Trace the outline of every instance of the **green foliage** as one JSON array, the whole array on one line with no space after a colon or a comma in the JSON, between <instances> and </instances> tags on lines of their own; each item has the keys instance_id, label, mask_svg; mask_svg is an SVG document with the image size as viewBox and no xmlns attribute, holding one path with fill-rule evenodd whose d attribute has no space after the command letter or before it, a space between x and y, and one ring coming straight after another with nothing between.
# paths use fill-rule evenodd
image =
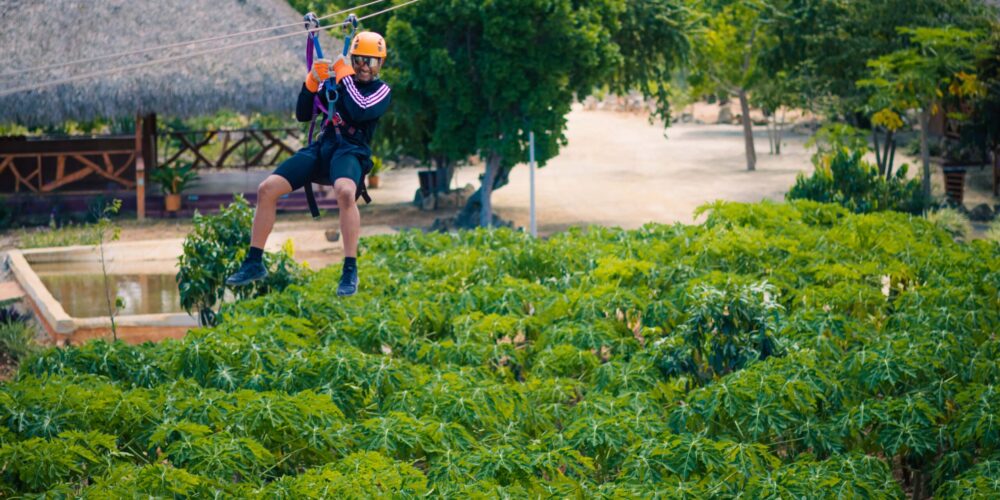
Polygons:
<instances>
[{"instance_id":1,"label":"green foliage","mask_svg":"<svg viewBox=\"0 0 1000 500\"><path fill-rule=\"evenodd\" d=\"M687 306L688 318L681 328L686 344L692 348L691 364L697 371L693 374L708 379L743 368L748 362L757 359L765 359L777 350L774 332L779 324L782 307L777 301L777 288L765 282L737 285L727 283L721 287L705 284L697 284L689 294Z\"/></svg>"},{"instance_id":2,"label":"green foliage","mask_svg":"<svg viewBox=\"0 0 1000 500\"><path fill-rule=\"evenodd\" d=\"M946 482L941 489L941 498L964 499L984 499L996 498L1000 493L1000 459L996 457L977 464L970 470L964 473L954 480Z\"/></svg>"},{"instance_id":3,"label":"green foliage","mask_svg":"<svg viewBox=\"0 0 1000 500\"><path fill-rule=\"evenodd\" d=\"M289 245L276 254L265 253L264 262L269 271L268 278L248 286L229 289L225 286L225 279L239 268L248 250L253 217L253 211L242 196L236 196L233 203L223 208L218 214L206 216L196 213L193 220L194 227L185 239L177 276L181 305L188 312L197 310L202 325L214 325L217 320L216 304L223 300L228 289L238 300L264 294L272 290L280 291L299 279L304 270L292 258L292 250Z\"/></svg>"},{"instance_id":4,"label":"green foliage","mask_svg":"<svg viewBox=\"0 0 1000 500\"><path fill-rule=\"evenodd\" d=\"M986 48L980 44L981 34L952 27L943 28L923 27L915 28L899 27L900 34L908 36L913 47L896 51L868 61L870 77L858 80L858 87L872 89L869 106L874 111L886 111L898 114L906 110L932 106L941 96L951 83L960 83L959 73L973 69L977 56Z\"/></svg>"},{"instance_id":5,"label":"green foliage","mask_svg":"<svg viewBox=\"0 0 1000 500\"><path fill-rule=\"evenodd\" d=\"M785 204L714 203L700 208L705 221L697 226L648 225L633 231L601 228L574 229L541 241L507 230L447 234L411 232L365 240L369 283L355 300L330 300L339 270L326 268L285 289L230 305L216 326L192 330L183 340L139 345L100 341L44 352L23 363L16 378L0 387L0 447L24 449L59 440L66 431L116 436L114 452L99 449L97 465L77 466L72 456L55 470L48 488L90 496L302 497L439 495L449 497L654 497L661 495L696 498L816 497L902 498L905 492L989 497L995 488L1000 425L996 421L1000 314L1000 254L992 241L959 242L923 218L891 211L856 215L840 205L798 200ZM28 493L47 476L32 471L22 479L6 474L3 492L13 495ZM53 459L31 455L19 470L36 471Z\"/></svg>"},{"instance_id":6,"label":"green foliage","mask_svg":"<svg viewBox=\"0 0 1000 500\"><path fill-rule=\"evenodd\" d=\"M906 38L899 36L898 28L943 28L948 26L969 30L985 30L996 17L995 12L986 3L976 0L886 0L875 2L860 0L793 0L782 3L784 15L772 17L769 29L778 41L761 55L761 65L769 75L785 70L793 78L809 82L801 87L809 109L817 109L831 116L847 116L849 121L868 100L870 93L855 84L869 74L868 61L912 46Z\"/></svg>"},{"instance_id":7,"label":"green foliage","mask_svg":"<svg viewBox=\"0 0 1000 500\"><path fill-rule=\"evenodd\" d=\"M867 153L869 149L869 145L865 132L847 124L837 123L828 123L819 128L814 135L807 141L806 147L816 147L816 153L811 157L814 164L820 162L824 157L841 150L862 152Z\"/></svg>"},{"instance_id":8,"label":"green foliage","mask_svg":"<svg viewBox=\"0 0 1000 500\"><path fill-rule=\"evenodd\" d=\"M562 0L555 2L494 2L485 4L472 0L427 4L418 9L399 9L388 23L387 35L392 53L382 77L394 86L394 113L408 121L398 125L427 128L430 137L420 137L431 154L459 160L475 153L485 158L495 154L502 156L501 166L506 169L527 159L527 122L536 133L536 160L543 166L565 140L565 117L576 97L583 97L604 78L604 67L616 60L616 46L611 42L613 19L624 10L625 2L606 0L578 3Z\"/></svg>"},{"instance_id":9,"label":"green foliage","mask_svg":"<svg viewBox=\"0 0 1000 500\"><path fill-rule=\"evenodd\" d=\"M993 220L990 224L985 234L986 238L995 242L1000 243L1000 217Z\"/></svg>"},{"instance_id":10,"label":"green foliage","mask_svg":"<svg viewBox=\"0 0 1000 500\"><path fill-rule=\"evenodd\" d=\"M294 477L288 477L269 485L260 492L262 497L273 498L301 498L320 499L345 494L352 497L367 498L390 496L397 497L415 497L428 493L427 481L423 474L411 465L394 460L375 452L357 452L345 457L338 462L320 468L308 470Z\"/></svg>"},{"instance_id":11,"label":"green foliage","mask_svg":"<svg viewBox=\"0 0 1000 500\"><path fill-rule=\"evenodd\" d=\"M776 14L776 2L765 0L746 2L708 0L696 3L703 9L703 26L692 46L694 58L691 75L692 90L698 95L713 94L734 95L741 90L749 90L766 79L758 64L760 54L774 44L775 40L767 28Z\"/></svg>"},{"instance_id":12,"label":"green foliage","mask_svg":"<svg viewBox=\"0 0 1000 500\"><path fill-rule=\"evenodd\" d=\"M172 166L159 166L153 170L149 175L150 179L158 183L164 194L180 194L191 184L195 182L199 177L192 164L188 163Z\"/></svg>"},{"instance_id":13,"label":"green foliage","mask_svg":"<svg viewBox=\"0 0 1000 500\"><path fill-rule=\"evenodd\" d=\"M946 207L934 211L927 214L927 219L932 223L939 227L956 239L960 241L966 240L972 231L971 223L967 216L955 209Z\"/></svg>"},{"instance_id":14,"label":"green foliage","mask_svg":"<svg viewBox=\"0 0 1000 500\"><path fill-rule=\"evenodd\" d=\"M89 225L76 226L68 225L56 228L23 229L16 232L19 248L38 248L83 245L94 245L98 243L98 237Z\"/></svg>"},{"instance_id":15,"label":"green foliage","mask_svg":"<svg viewBox=\"0 0 1000 500\"><path fill-rule=\"evenodd\" d=\"M12 306L6 306L0 302L0 361L9 364L16 364L25 357L37 351L37 347L35 343L36 329L35 325L31 322L30 317L21 314Z\"/></svg>"},{"instance_id":16,"label":"green foliage","mask_svg":"<svg viewBox=\"0 0 1000 500\"><path fill-rule=\"evenodd\" d=\"M839 203L855 213L864 213L888 210L892 210L916 214L922 213L928 205L922 193L919 180L907 178L907 165L903 165L888 179L879 174L878 169L863 158L864 150L849 151L845 148L840 148L824 156L814 159L815 170L812 176L797 175L795 184L786 195L786 199L807 199L822 202Z\"/></svg>"},{"instance_id":17,"label":"green foliage","mask_svg":"<svg viewBox=\"0 0 1000 500\"><path fill-rule=\"evenodd\" d=\"M32 492L42 492L60 483L78 481L90 475L99 476L108 468L118 454L114 436L95 432L66 431L60 434L54 439L33 438L6 444L0 448L0 457L5 483L16 485L21 491Z\"/></svg>"}]
</instances>

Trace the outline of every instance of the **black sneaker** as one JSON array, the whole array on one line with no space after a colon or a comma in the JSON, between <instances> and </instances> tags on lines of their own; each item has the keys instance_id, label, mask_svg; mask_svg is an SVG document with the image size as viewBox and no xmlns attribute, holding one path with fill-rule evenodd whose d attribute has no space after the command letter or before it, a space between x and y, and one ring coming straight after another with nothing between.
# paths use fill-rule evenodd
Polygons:
<instances>
[{"instance_id":1,"label":"black sneaker","mask_svg":"<svg viewBox=\"0 0 1000 500\"><path fill-rule=\"evenodd\" d=\"M358 277L357 268L344 268L337 291L337 296L350 296L356 294L359 280Z\"/></svg>"},{"instance_id":2,"label":"black sneaker","mask_svg":"<svg viewBox=\"0 0 1000 500\"><path fill-rule=\"evenodd\" d=\"M230 286L242 286L266 277L268 273L261 261L244 261L239 270L226 279L226 284Z\"/></svg>"}]
</instances>

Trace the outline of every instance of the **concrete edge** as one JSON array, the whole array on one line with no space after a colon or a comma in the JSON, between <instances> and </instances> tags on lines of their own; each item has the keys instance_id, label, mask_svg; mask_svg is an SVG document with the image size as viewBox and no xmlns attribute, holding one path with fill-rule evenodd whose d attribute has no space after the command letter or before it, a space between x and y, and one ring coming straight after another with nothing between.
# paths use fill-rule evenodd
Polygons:
<instances>
[{"instance_id":1,"label":"concrete edge","mask_svg":"<svg viewBox=\"0 0 1000 500\"><path fill-rule=\"evenodd\" d=\"M128 315L116 317L116 326L121 327L199 327L197 318L186 313L167 313L163 314ZM106 317L94 317L92 318L73 318L74 325L76 329L83 328L89 329L104 328L110 328L111 324L110 318Z\"/></svg>"},{"instance_id":2,"label":"concrete edge","mask_svg":"<svg viewBox=\"0 0 1000 500\"><path fill-rule=\"evenodd\" d=\"M70 335L76 328L74 321L65 311L61 305L51 294L30 266L20 250L13 249L6 253L10 267L14 274L15 278L31 300L40 314L42 320L46 322L57 334Z\"/></svg>"},{"instance_id":3,"label":"concrete edge","mask_svg":"<svg viewBox=\"0 0 1000 500\"><path fill-rule=\"evenodd\" d=\"M105 259L110 260L125 258L131 261L170 260L175 260L182 251L183 239L171 239L109 242L105 244ZM99 247L95 245L75 245L71 246L38 248L19 250L25 256L35 263L70 262L99 262L100 258Z\"/></svg>"}]
</instances>

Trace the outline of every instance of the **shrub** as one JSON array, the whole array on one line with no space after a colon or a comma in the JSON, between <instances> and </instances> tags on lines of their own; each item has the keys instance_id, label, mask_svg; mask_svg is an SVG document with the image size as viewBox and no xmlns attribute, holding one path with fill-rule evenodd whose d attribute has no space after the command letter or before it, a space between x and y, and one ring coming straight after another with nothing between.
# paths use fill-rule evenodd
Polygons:
<instances>
[{"instance_id":1,"label":"shrub","mask_svg":"<svg viewBox=\"0 0 1000 500\"><path fill-rule=\"evenodd\" d=\"M903 164L889 180L879 175L877 168L863 159L864 150L849 151L845 148L838 148L829 153L814 157L815 170L812 176L807 177L801 173L797 175L795 184L786 195L787 200L802 199L838 203L856 213L863 213L890 210L919 214L925 210L930 203L923 196L919 180L906 178L908 165Z\"/></svg>"},{"instance_id":2,"label":"shrub","mask_svg":"<svg viewBox=\"0 0 1000 500\"><path fill-rule=\"evenodd\" d=\"M26 322L0 322L0 354L15 362L19 361L35 350L34 340L36 333L34 326Z\"/></svg>"},{"instance_id":3,"label":"shrub","mask_svg":"<svg viewBox=\"0 0 1000 500\"><path fill-rule=\"evenodd\" d=\"M192 230L185 239L177 276L181 305L189 313L196 309L201 325L214 325L217 320L216 304L223 300L228 289L238 300L262 295L272 291L279 291L303 277L304 269L291 258L293 252L290 243L276 254L265 252L264 263L270 272L267 278L248 286L233 288L225 287L225 279L238 269L248 251L254 212L242 196L236 195L232 203L217 214L206 216L195 212Z\"/></svg>"},{"instance_id":4,"label":"shrub","mask_svg":"<svg viewBox=\"0 0 1000 500\"><path fill-rule=\"evenodd\" d=\"M936 226L944 230L955 239L959 241L966 241L972 230L971 224L967 216L955 209L951 208L943 208L927 214L926 218Z\"/></svg>"},{"instance_id":5,"label":"shrub","mask_svg":"<svg viewBox=\"0 0 1000 500\"><path fill-rule=\"evenodd\" d=\"M990 240L1000 243L1000 215L991 222L985 234L985 237Z\"/></svg>"}]
</instances>

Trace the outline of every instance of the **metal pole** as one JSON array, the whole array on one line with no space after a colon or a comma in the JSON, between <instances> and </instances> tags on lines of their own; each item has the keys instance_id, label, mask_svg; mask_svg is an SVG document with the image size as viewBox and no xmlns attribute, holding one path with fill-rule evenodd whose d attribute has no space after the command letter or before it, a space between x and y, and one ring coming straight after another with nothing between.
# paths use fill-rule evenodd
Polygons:
<instances>
[{"instance_id":1,"label":"metal pole","mask_svg":"<svg viewBox=\"0 0 1000 500\"><path fill-rule=\"evenodd\" d=\"M533 131L529 131L529 150L530 172L530 233L533 237L537 237L536 213L535 206L535 152L534 135Z\"/></svg>"}]
</instances>

